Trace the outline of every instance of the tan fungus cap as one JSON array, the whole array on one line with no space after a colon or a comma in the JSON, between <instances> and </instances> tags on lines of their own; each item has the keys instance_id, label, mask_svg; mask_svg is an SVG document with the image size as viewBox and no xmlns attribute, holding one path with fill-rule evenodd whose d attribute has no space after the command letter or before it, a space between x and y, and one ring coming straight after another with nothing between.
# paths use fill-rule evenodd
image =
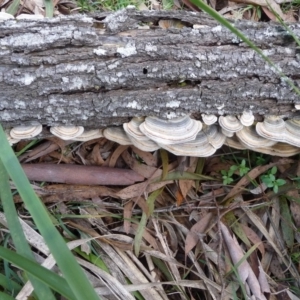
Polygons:
<instances>
[{"instance_id":1,"label":"tan fungus cap","mask_svg":"<svg viewBox=\"0 0 300 300\"><path fill-rule=\"evenodd\" d=\"M198 133L202 128L202 122L191 119L188 115L176 118L169 120L160 119L156 117L146 117L145 121L139 127L142 133L152 140L159 144L169 145L174 144L183 143L191 141L195 139Z\"/></svg>"},{"instance_id":2,"label":"tan fungus cap","mask_svg":"<svg viewBox=\"0 0 300 300\"><path fill-rule=\"evenodd\" d=\"M73 140L77 137L84 133L84 127L82 126L53 126L55 127L50 127L50 132L54 135L64 140Z\"/></svg>"}]
</instances>

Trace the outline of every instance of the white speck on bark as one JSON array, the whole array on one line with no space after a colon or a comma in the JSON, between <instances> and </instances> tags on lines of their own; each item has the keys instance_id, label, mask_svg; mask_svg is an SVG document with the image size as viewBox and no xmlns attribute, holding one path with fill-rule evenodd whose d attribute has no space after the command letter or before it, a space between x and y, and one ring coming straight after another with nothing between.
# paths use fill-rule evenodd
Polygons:
<instances>
[{"instance_id":1,"label":"white speck on bark","mask_svg":"<svg viewBox=\"0 0 300 300\"><path fill-rule=\"evenodd\" d=\"M127 107L126 105L127 108L131 108L140 110L141 108L141 106L137 103L138 102L134 100L134 101L127 103Z\"/></svg>"},{"instance_id":2,"label":"white speck on bark","mask_svg":"<svg viewBox=\"0 0 300 300\"><path fill-rule=\"evenodd\" d=\"M26 109L26 103L24 101L20 100L16 100L15 103L15 107L17 108L21 108Z\"/></svg>"},{"instance_id":3,"label":"white speck on bark","mask_svg":"<svg viewBox=\"0 0 300 300\"><path fill-rule=\"evenodd\" d=\"M53 113L53 107L49 106L45 108L45 112L51 114Z\"/></svg>"},{"instance_id":4,"label":"white speck on bark","mask_svg":"<svg viewBox=\"0 0 300 300\"><path fill-rule=\"evenodd\" d=\"M210 30L213 32L221 32L222 30L222 26L219 25L214 27Z\"/></svg>"},{"instance_id":5,"label":"white speck on bark","mask_svg":"<svg viewBox=\"0 0 300 300\"><path fill-rule=\"evenodd\" d=\"M125 47L121 47L117 48L117 53L119 53L120 54L122 58L131 56L137 54L136 47L134 42L130 42L128 43L127 43Z\"/></svg>"},{"instance_id":6,"label":"white speck on bark","mask_svg":"<svg viewBox=\"0 0 300 300\"><path fill-rule=\"evenodd\" d=\"M62 113L66 113L66 112L64 108L59 107L56 109L57 113L64 114Z\"/></svg>"},{"instance_id":7,"label":"white speck on bark","mask_svg":"<svg viewBox=\"0 0 300 300\"><path fill-rule=\"evenodd\" d=\"M172 119L178 117L178 115L174 112L169 112L171 113L166 113L167 120L168 119Z\"/></svg>"},{"instance_id":8,"label":"white speck on bark","mask_svg":"<svg viewBox=\"0 0 300 300\"><path fill-rule=\"evenodd\" d=\"M223 104L219 106L216 105L216 107L218 110L222 110L225 106L223 102Z\"/></svg>"},{"instance_id":9,"label":"white speck on bark","mask_svg":"<svg viewBox=\"0 0 300 300\"><path fill-rule=\"evenodd\" d=\"M2 118L5 122L5 120L10 120L11 116L11 114L9 112L5 111L4 110L1 114L1 120Z\"/></svg>"},{"instance_id":10,"label":"white speck on bark","mask_svg":"<svg viewBox=\"0 0 300 300\"><path fill-rule=\"evenodd\" d=\"M71 74L78 73L92 73L96 70L95 69L94 65L83 63L79 63L75 65L69 64L61 64L57 66L55 70L57 74L64 73L64 74L69 73L73 73Z\"/></svg>"},{"instance_id":11,"label":"white speck on bark","mask_svg":"<svg viewBox=\"0 0 300 300\"><path fill-rule=\"evenodd\" d=\"M174 108L179 107L181 102L179 101L174 100L172 101L171 101L167 103L166 102L166 107Z\"/></svg>"},{"instance_id":12,"label":"white speck on bark","mask_svg":"<svg viewBox=\"0 0 300 300\"><path fill-rule=\"evenodd\" d=\"M145 49L147 51L152 52L156 52L157 50L157 46L153 46L152 44L146 44Z\"/></svg>"},{"instance_id":13,"label":"white speck on bark","mask_svg":"<svg viewBox=\"0 0 300 300\"><path fill-rule=\"evenodd\" d=\"M105 49L97 48L99 49L94 49L93 52L94 53L99 56L101 56L106 55L107 51Z\"/></svg>"},{"instance_id":14,"label":"white speck on bark","mask_svg":"<svg viewBox=\"0 0 300 300\"><path fill-rule=\"evenodd\" d=\"M31 75L27 73L26 75L25 73L25 77L24 75L22 82L23 80L24 85L30 85L36 78L36 77Z\"/></svg>"},{"instance_id":15,"label":"white speck on bark","mask_svg":"<svg viewBox=\"0 0 300 300\"><path fill-rule=\"evenodd\" d=\"M194 56L200 61L207 61L207 59L206 55L202 54L198 54Z\"/></svg>"},{"instance_id":16,"label":"white speck on bark","mask_svg":"<svg viewBox=\"0 0 300 300\"><path fill-rule=\"evenodd\" d=\"M199 30L197 28L193 28L191 31L191 35L198 35L199 34Z\"/></svg>"}]
</instances>

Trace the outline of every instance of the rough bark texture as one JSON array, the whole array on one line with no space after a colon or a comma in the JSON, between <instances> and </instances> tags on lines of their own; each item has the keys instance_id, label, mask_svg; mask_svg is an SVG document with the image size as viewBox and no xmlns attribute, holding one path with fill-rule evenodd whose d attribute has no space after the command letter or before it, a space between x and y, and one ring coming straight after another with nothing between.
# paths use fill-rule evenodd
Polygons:
<instances>
[{"instance_id":1,"label":"rough bark texture","mask_svg":"<svg viewBox=\"0 0 300 300\"><path fill-rule=\"evenodd\" d=\"M127 9L113 14L101 13L90 16L79 15L36 21L8 21L0 24L0 122L6 127L35 120L45 125L70 124L81 124L87 127L95 127L120 124L135 116L157 115L161 117L172 117L176 115L189 114L198 117L199 113L232 114L239 114L245 109L251 109L256 115L273 114L280 114L288 117L297 115L293 103L300 103L300 98L286 82L261 58L228 30L203 14L189 12L151 11L140 12L133 9ZM273 23L253 23L245 21L238 21L233 24L251 39L292 81L295 85L299 87L299 55L293 38L281 25ZM155 25L161 19L175 19L184 22L185 27L181 29L176 28L162 29ZM300 38L300 24L291 24L290 28L296 36ZM196 24L203 25L196 29L192 26ZM148 21L154 24L147 28Z\"/></svg>"}]
</instances>

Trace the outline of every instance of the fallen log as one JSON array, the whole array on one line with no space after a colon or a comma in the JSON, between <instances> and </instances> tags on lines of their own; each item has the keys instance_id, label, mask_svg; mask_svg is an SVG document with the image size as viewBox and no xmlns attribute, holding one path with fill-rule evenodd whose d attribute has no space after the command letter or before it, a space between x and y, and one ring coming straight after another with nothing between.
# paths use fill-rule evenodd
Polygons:
<instances>
[{"instance_id":1,"label":"fallen log","mask_svg":"<svg viewBox=\"0 0 300 300\"><path fill-rule=\"evenodd\" d=\"M294 107L294 103L300 103L300 97L287 82L282 79L255 51L251 49L229 31L204 14L180 11L137 11L131 8L114 13L101 13L88 16L78 15L42 20L10 20L0 23L0 121L5 128L37 120L44 125L74 124L92 128L121 124L135 116L156 116L167 118L188 114L196 118L200 118L200 113L213 114L240 114L246 109L257 115L280 115L284 117L294 117L299 115ZM299 86L299 54L294 39L281 25L274 23L254 23L246 21L235 21L234 26L241 31L261 49L291 80L295 86ZM179 21L182 28L173 27L163 28L158 26L160 20ZM296 36L300 38L300 25L296 23L288 26Z\"/></svg>"}]
</instances>

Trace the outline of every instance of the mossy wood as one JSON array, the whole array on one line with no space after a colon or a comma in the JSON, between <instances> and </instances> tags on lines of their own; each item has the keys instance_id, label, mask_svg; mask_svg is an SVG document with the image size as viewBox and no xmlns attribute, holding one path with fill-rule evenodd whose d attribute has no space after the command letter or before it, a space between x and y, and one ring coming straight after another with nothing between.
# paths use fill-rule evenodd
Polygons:
<instances>
[{"instance_id":1,"label":"mossy wood","mask_svg":"<svg viewBox=\"0 0 300 300\"><path fill-rule=\"evenodd\" d=\"M204 14L180 11L139 11L129 8L115 13L99 13L88 16L76 15L38 21L25 21L10 20L0 24L0 122L6 127L29 122L35 120L45 125L72 124L83 125L90 128L121 124L135 116L155 115L166 118L184 114L189 114L197 117L202 113L225 114L239 114L245 109L251 109L256 115L279 114L289 117L298 115L294 107L294 103L300 103L300 97L258 54L243 43L228 30ZM246 21L237 21L233 24L250 39L291 79L295 86L299 86L299 55L294 39L281 25L273 23L254 23ZM176 20L182 22L183 28L172 27L165 29L157 25L159 20ZM300 38L300 24L296 23L289 26L296 36Z\"/></svg>"}]
</instances>

